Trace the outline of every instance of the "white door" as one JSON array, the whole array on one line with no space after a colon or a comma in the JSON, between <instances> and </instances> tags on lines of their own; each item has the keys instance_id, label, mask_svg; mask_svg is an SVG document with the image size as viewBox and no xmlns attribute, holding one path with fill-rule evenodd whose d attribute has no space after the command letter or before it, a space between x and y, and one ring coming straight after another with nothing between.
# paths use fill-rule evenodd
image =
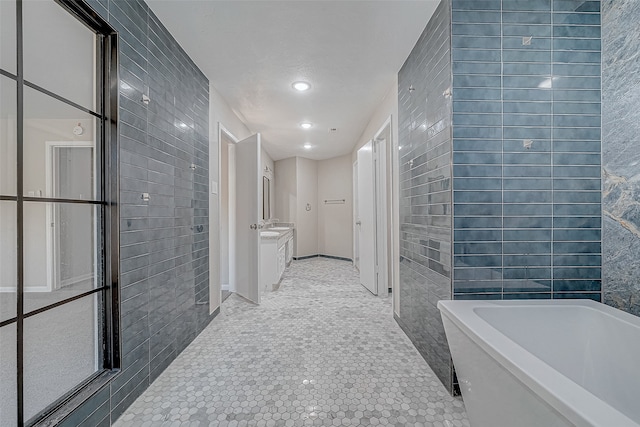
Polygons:
<instances>
[{"instance_id":1,"label":"white door","mask_svg":"<svg viewBox=\"0 0 640 427\"><path fill-rule=\"evenodd\" d=\"M358 231L360 279L361 284L374 294L378 294L376 275L376 242L375 237L376 233L375 220L375 203L373 157L373 146L372 141L370 141L357 151L357 156L358 218L356 225Z\"/></svg>"},{"instance_id":2,"label":"white door","mask_svg":"<svg viewBox=\"0 0 640 427\"><path fill-rule=\"evenodd\" d=\"M239 142L235 145L236 217L235 260L235 285L237 293L247 299L256 303L260 303L259 282L260 232L258 226L261 213L260 193L262 185L261 179L260 160L261 147L259 133Z\"/></svg>"},{"instance_id":3,"label":"white door","mask_svg":"<svg viewBox=\"0 0 640 427\"><path fill-rule=\"evenodd\" d=\"M359 253L359 229L357 225L358 217L358 174L357 161L353 163L353 220L355 225L353 231L353 243L354 241L353 254L354 260L353 260L355 268L359 270L360 266L359 261L360 256Z\"/></svg>"}]
</instances>

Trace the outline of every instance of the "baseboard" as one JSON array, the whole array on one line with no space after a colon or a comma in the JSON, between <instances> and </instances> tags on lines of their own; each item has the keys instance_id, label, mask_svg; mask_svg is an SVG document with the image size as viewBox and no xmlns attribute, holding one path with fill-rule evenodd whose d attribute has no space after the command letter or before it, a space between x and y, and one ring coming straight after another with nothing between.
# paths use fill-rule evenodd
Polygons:
<instances>
[{"instance_id":1,"label":"baseboard","mask_svg":"<svg viewBox=\"0 0 640 427\"><path fill-rule=\"evenodd\" d=\"M332 259L340 260L344 261L353 262L352 259L344 257L333 256L331 255L319 254L321 255L317 255L320 257Z\"/></svg>"},{"instance_id":2,"label":"baseboard","mask_svg":"<svg viewBox=\"0 0 640 427\"><path fill-rule=\"evenodd\" d=\"M299 257L293 257L294 260L303 260L307 259L316 258L320 255L316 254L315 255L311 255Z\"/></svg>"},{"instance_id":3,"label":"baseboard","mask_svg":"<svg viewBox=\"0 0 640 427\"><path fill-rule=\"evenodd\" d=\"M221 286L221 290L224 291L230 291L231 289L230 290L230 285L228 284L222 284Z\"/></svg>"},{"instance_id":4,"label":"baseboard","mask_svg":"<svg viewBox=\"0 0 640 427\"><path fill-rule=\"evenodd\" d=\"M311 255L299 257L293 257L294 260L303 260L313 258L320 258L318 257L333 259L344 261L352 262L352 259L348 258L329 255L321 254L314 254L316 255Z\"/></svg>"}]
</instances>

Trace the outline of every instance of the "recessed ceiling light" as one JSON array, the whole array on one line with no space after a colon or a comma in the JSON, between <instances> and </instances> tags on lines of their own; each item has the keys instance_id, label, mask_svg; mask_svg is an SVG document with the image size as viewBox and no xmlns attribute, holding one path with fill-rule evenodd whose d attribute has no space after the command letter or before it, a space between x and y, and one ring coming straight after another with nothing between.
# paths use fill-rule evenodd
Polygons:
<instances>
[{"instance_id":1,"label":"recessed ceiling light","mask_svg":"<svg viewBox=\"0 0 640 427\"><path fill-rule=\"evenodd\" d=\"M300 128L301 127L304 129L310 129L312 126L312 124L308 122L304 122L300 124Z\"/></svg>"},{"instance_id":2,"label":"recessed ceiling light","mask_svg":"<svg viewBox=\"0 0 640 427\"><path fill-rule=\"evenodd\" d=\"M312 148L312 145L310 143L306 143L305 145L304 143L304 148L308 150Z\"/></svg>"},{"instance_id":3,"label":"recessed ceiling light","mask_svg":"<svg viewBox=\"0 0 640 427\"><path fill-rule=\"evenodd\" d=\"M307 82L301 81L297 81L293 83L292 86L295 90L302 92L309 90L311 87L311 85Z\"/></svg>"}]
</instances>

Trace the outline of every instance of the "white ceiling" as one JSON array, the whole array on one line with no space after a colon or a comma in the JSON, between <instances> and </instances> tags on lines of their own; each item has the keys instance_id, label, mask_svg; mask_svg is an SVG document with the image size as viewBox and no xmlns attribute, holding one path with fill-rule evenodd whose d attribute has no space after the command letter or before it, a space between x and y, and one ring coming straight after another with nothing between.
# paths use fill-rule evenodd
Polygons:
<instances>
[{"instance_id":1,"label":"white ceiling","mask_svg":"<svg viewBox=\"0 0 640 427\"><path fill-rule=\"evenodd\" d=\"M261 132L266 151L276 160L296 156L320 160L350 153L376 108L393 84L395 76L410 52L440 0L403 1L373 0L330 1L294 0L285 1L147 0L151 8L209 79L211 84L222 96L253 132ZM299 79L311 83L312 89L304 93L295 92L290 85ZM311 130L302 130L298 124L307 120L315 125ZM312 143L312 149L304 150L303 144ZM329 128L337 128L337 132L330 133Z\"/></svg>"}]
</instances>

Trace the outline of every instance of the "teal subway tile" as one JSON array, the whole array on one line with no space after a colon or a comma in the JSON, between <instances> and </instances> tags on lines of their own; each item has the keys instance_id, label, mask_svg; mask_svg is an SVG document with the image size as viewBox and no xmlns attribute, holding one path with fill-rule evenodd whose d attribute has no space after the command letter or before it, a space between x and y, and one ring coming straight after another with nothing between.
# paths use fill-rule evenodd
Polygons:
<instances>
[{"instance_id":1,"label":"teal subway tile","mask_svg":"<svg viewBox=\"0 0 640 427\"><path fill-rule=\"evenodd\" d=\"M551 13L547 12L510 12L504 11L502 15L503 22L507 24L551 24Z\"/></svg>"},{"instance_id":2,"label":"teal subway tile","mask_svg":"<svg viewBox=\"0 0 640 427\"><path fill-rule=\"evenodd\" d=\"M591 299L597 302L601 302L601 298L602 296L600 292L555 292L551 295L553 299Z\"/></svg>"},{"instance_id":3,"label":"teal subway tile","mask_svg":"<svg viewBox=\"0 0 640 427\"><path fill-rule=\"evenodd\" d=\"M545 140L551 139L552 131L551 127L526 127L522 126L520 127L505 127L503 131L504 137L506 139L534 140L533 141L542 139Z\"/></svg>"},{"instance_id":4,"label":"teal subway tile","mask_svg":"<svg viewBox=\"0 0 640 427\"><path fill-rule=\"evenodd\" d=\"M540 139L530 140L533 142L531 144L526 146L523 139L510 140L505 139L503 145L503 151L506 153L510 152L521 153L547 152L551 151L551 140L547 139Z\"/></svg>"},{"instance_id":5,"label":"teal subway tile","mask_svg":"<svg viewBox=\"0 0 640 427\"><path fill-rule=\"evenodd\" d=\"M502 228L502 217L466 217L456 216L454 220L454 228L457 229L480 228Z\"/></svg>"},{"instance_id":6,"label":"teal subway tile","mask_svg":"<svg viewBox=\"0 0 640 427\"><path fill-rule=\"evenodd\" d=\"M503 91L504 101L551 101L554 94L552 90L543 88L533 89L514 89L505 88Z\"/></svg>"},{"instance_id":7,"label":"teal subway tile","mask_svg":"<svg viewBox=\"0 0 640 427\"><path fill-rule=\"evenodd\" d=\"M502 101L453 101L453 111L454 115L458 113L502 113Z\"/></svg>"},{"instance_id":8,"label":"teal subway tile","mask_svg":"<svg viewBox=\"0 0 640 427\"><path fill-rule=\"evenodd\" d=\"M534 299L536 300L551 299L551 293L547 292L548 293L532 292L506 292L502 295L504 300L523 300Z\"/></svg>"},{"instance_id":9,"label":"teal subway tile","mask_svg":"<svg viewBox=\"0 0 640 427\"><path fill-rule=\"evenodd\" d=\"M502 211L505 217L511 216L515 217L526 216L534 217L535 216L542 216L544 217L552 215L552 211L553 205L549 203L547 204L522 203L512 204L504 203Z\"/></svg>"},{"instance_id":10,"label":"teal subway tile","mask_svg":"<svg viewBox=\"0 0 640 427\"><path fill-rule=\"evenodd\" d=\"M466 49L454 49L452 52L452 59L454 62L461 61L494 62L500 62L502 57L500 50Z\"/></svg>"},{"instance_id":11,"label":"teal subway tile","mask_svg":"<svg viewBox=\"0 0 640 427\"><path fill-rule=\"evenodd\" d=\"M497 88L501 87L501 76L469 75L453 75L453 86L457 88L464 88L468 87L479 88Z\"/></svg>"},{"instance_id":12,"label":"teal subway tile","mask_svg":"<svg viewBox=\"0 0 640 427\"><path fill-rule=\"evenodd\" d=\"M514 102L505 101L503 104L503 110L505 114L513 113L540 114L552 114L552 102L530 102L524 101L520 102L512 101Z\"/></svg>"},{"instance_id":13,"label":"teal subway tile","mask_svg":"<svg viewBox=\"0 0 640 427\"><path fill-rule=\"evenodd\" d=\"M553 135L554 139L565 140L600 140L601 134L600 128L553 128Z\"/></svg>"},{"instance_id":14,"label":"teal subway tile","mask_svg":"<svg viewBox=\"0 0 640 427\"><path fill-rule=\"evenodd\" d=\"M452 0L452 9L455 10L501 10L502 6L502 0Z\"/></svg>"},{"instance_id":15,"label":"teal subway tile","mask_svg":"<svg viewBox=\"0 0 640 427\"><path fill-rule=\"evenodd\" d=\"M594 76L601 77L601 68L600 64L554 64L553 68L553 72L554 76L588 76Z\"/></svg>"},{"instance_id":16,"label":"teal subway tile","mask_svg":"<svg viewBox=\"0 0 640 427\"><path fill-rule=\"evenodd\" d=\"M487 88L481 89L471 89L457 88L453 87L453 99L460 100L500 100L502 92L501 89L496 88L494 89ZM548 99L551 99L551 93L549 90Z\"/></svg>"},{"instance_id":17,"label":"teal subway tile","mask_svg":"<svg viewBox=\"0 0 640 427\"><path fill-rule=\"evenodd\" d=\"M462 35L485 36L501 36L501 29L499 25L489 24L478 24L456 23L452 23L452 35Z\"/></svg>"},{"instance_id":18,"label":"teal subway tile","mask_svg":"<svg viewBox=\"0 0 640 427\"><path fill-rule=\"evenodd\" d=\"M471 37L467 35L463 36L453 36L451 41L453 49L460 48L464 48L471 49L475 48L480 49L501 49L501 37Z\"/></svg>"},{"instance_id":19,"label":"teal subway tile","mask_svg":"<svg viewBox=\"0 0 640 427\"><path fill-rule=\"evenodd\" d=\"M503 0L502 7L504 11L551 11L551 0L537 0L533 1L529 0Z\"/></svg>"},{"instance_id":20,"label":"teal subway tile","mask_svg":"<svg viewBox=\"0 0 640 427\"><path fill-rule=\"evenodd\" d=\"M601 56L600 52L595 52L579 51L556 51L552 52L552 59L554 63L558 63L581 64L586 63L599 64L601 61Z\"/></svg>"},{"instance_id":21,"label":"teal subway tile","mask_svg":"<svg viewBox=\"0 0 640 427\"><path fill-rule=\"evenodd\" d=\"M498 62L489 62L485 63L481 62L469 62L453 61L452 66L453 74L476 74L501 75L501 64Z\"/></svg>"},{"instance_id":22,"label":"teal subway tile","mask_svg":"<svg viewBox=\"0 0 640 427\"><path fill-rule=\"evenodd\" d=\"M590 255L555 255L553 259L553 266L600 266L602 263L602 258L600 254L592 254Z\"/></svg>"},{"instance_id":23,"label":"teal subway tile","mask_svg":"<svg viewBox=\"0 0 640 427\"><path fill-rule=\"evenodd\" d=\"M580 25L553 25L553 37L556 38L593 38L597 39L601 37L601 30L600 26Z\"/></svg>"},{"instance_id":24,"label":"teal subway tile","mask_svg":"<svg viewBox=\"0 0 640 427\"><path fill-rule=\"evenodd\" d=\"M505 229L512 228L552 228L552 217L504 217L503 224Z\"/></svg>"},{"instance_id":25,"label":"teal subway tile","mask_svg":"<svg viewBox=\"0 0 640 427\"><path fill-rule=\"evenodd\" d=\"M600 166L586 165L581 166L573 165L564 165L560 166L554 166L554 177L562 177L585 178L596 178L601 176L601 170Z\"/></svg>"},{"instance_id":26,"label":"teal subway tile","mask_svg":"<svg viewBox=\"0 0 640 427\"><path fill-rule=\"evenodd\" d=\"M553 89L599 89L601 86L601 77L589 77L581 76L579 77L554 77L553 82Z\"/></svg>"},{"instance_id":27,"label":"teal subway tile","mask_svg":"<svg viewBox=\"0 0 640 427\"><path fill-rule=\"evenodd\" d=\"M601 242L553 242L553 254L597 254L601 253Z\"/></svg>"},{"instance_id":28,"label":"teal subway tile","mask_svg":"<svg viewBox=\"0 0 640 427\"><path fill-rule=\"evenodd\" d=\"M601 113L601 102L569 102L557 101L553 103L553 114L586 114L597 115Z\"/></svg>"},{"instance_id":29,"label":"teal subway tile","mask_svg":"<svg viewBox=\"0 0 640 427\"><path fill-rule=\"evenodd\" d=\"M584 114L578 115L567 115L555 114L553 118L553 123L555 127L573 127L571 128L580 127L601 127L601 115L588 115Z\"/></svg>"},{"instance_id":30,"label":"teal subway tile","mask_svg":"<svg viewBox=\"0 0 640 427\"><path fill-rule=\"evenodd\" d=\"M552 182L551 178L531 178L527 177L521 178L509 178L505 177L503 181L503 185L505 190L550 190L552 187Z\"/></svg>"},{"instance_id":31,"label":"teal subway tile","mask_svg":"<svg viewBox=\"0 0 640 427\"><path fill-rule=\"evenodd\" d=\"M554 194L554 203L600 203L602 196L600 191L555 191Z\"/></svg>"},{"instance_id":32,"label":"teal subway tile","mask_svg":"<svg viewBox=\"0 0 640 427\"><path fill-rule=\"evenodd\" d=\"M553 13L553 20L554 24L577 25L601 25L601 15L598 13Z\"/></svg>"},{"instance_id":33,"label":"teal subway tile","mask_svg":"<svg viewBox=\"0 0 640 427\"><path fill-rule=\"evenodd\" d=\"M601 238L601 229L596 229L591 228L589 229L553 229L553 240L557 242L564 241L599 241Z\"/></svg>"},{"instance_id":34,"label":"teal subway tile","mask_svg":"<svg viewBox=\"0 0 640 427\"><path fill-rule=\"evenodd\" d=\"M503 65L503 72L505 76L542 76L547 80L551 74L552 69L551 64L547 61L542 62L505 62Z\"/></svg>"},{"instance_id":35,"label":"teal subway tile","mask_svg":"<svg viewBox=\"0 0 640 427\"><path fill-rule=\"evenodd\" d=\"M554 145L555 151L560 152L592 152L599 153L601 150L601 143L599 140L587 141L582 141L578 140L574 141L566 140L555 140Z\"/></svg>"},{"instance_id":36,"label":"teal subway tile","mask_svg":"<svg viewBox=\"0 0 640 427\"><path fill-rule=\"evenodd\" d=\"M553 157L553 161L554 165L601 165L601 155L598 153L554 153Z\"/></svg>"},{"instance_id":37,"label":"teal subway tile","mask_svg":"<svg viewBox=\"0 0 640 427\"><path fill-rule=\"evenodd\" d=\"M565 0L553 0L553 7L555 12L565 11L572 12L600 12L600 1L587 1Z\"/></svg>"},{"instance_id":38,"label":"teal subway tile","mask_svg":"<svg viewBox=\"0 0 640 427\"><path fill-rule=\"evenodd\" d=\"M461 256L454 256L454 267L500 267L502 264L502 255L463 255Z\"/></svg>"},{"instance_id":39,"label":"teal subway tile","mask_svg":"<svg viewBox=\"0 0 640 427\"><path fill-rule=\"evenodd\" d=\"M454 182L453 187L455 191L460 190L500 190L502 187L502 180L498 178L475 178L454 178Z\"/></svg>"},{"instance_id":40,"label":"teal subway tile","mask_svg":"<svg viewBox=\"0 0 640 427\"><path fill-rule=\"evenodd\" d=\"M594 102L600 102L601 98L601 90L569 90L553 89L553 101L571 101Z\"/></svg>"},{"instance_id":41,"label":"teal subway tile","mask_svg":"<svg viewBox=\"0 0 640 427\"><path fill-rule=\"evenodd\" d=\"M596 178L588 179L574 179L570 178L566 179L558 178L554 180L553 184L554 190L570 190L574 191L578 190L591 191L601 191L601 181L600 176Z\"/></svg>"},{"instance_id":42,"label":"teal subway tile","mask_svg":"<svg viewBox=\"0 0 640 427\"><path fill-rule=\"evenodd\" d=\"M537 37L527 40L528 45L523 44L523 36L506 36L502 38L502 48L505 49L537 50L543 50L550 51L552 44L552 39L548 37Z\"/></svg>"},{"instance_id":43,"label":"teal subway tile","mask_svg":"<svg viewBox=\"0 0 640 427\"><path fill-rule=\"evenodd\" d=\"M520 127L531 126L537 127L539 126L546 127L551 126L552 122L552 116L543 114L504 114L503 125L506 126L516 126Z\"/></svg>"},{"instance_id":44,"label":"teal subway tile","mask_svg":"<svg viewBox=\"0 0 640 427\"><path fill-rule=\"evenodd\" d=\"M552 201L552 195L551 191L505 191L503 195L504 203L551 203Z\"/></svg>"},{"instance_id":45,"label":"teal subway tile","mask_svg":"<svg viewBox=\"0 0 640 427\"><path fill-rule=\"evenodd\" d=\"M498 216L502 214L502 204L455 204L454 207L454 211L456 216Z\"/></svg>"},{"instance_id":46,"label":"teal subway tile","mask_svg":"<svg viewBox=\"0 0 640 427\"><path fill-rule=\"evenodd\" d=\"M547 229L534 229L528 230L503 230L503 241L547 241L551 240L551 230Z\"/></svg>"},{"instance_id":47,"label":"teal subway tile","mask_svg":"<svg viewBox=\"0 0 640 427\"><path fill-rule=\"evenodd\" d=\"M602 220L600 216L590 216L584 217L574 216L572 217L559 217L553 218L553 226L556 228L602 228Z\"/></svg>"},{"instance_id":48,"label":"teal subway tile","mask_svg":"<svg viewBox=\"0 0 640 427\"><path fill-rule=\"evenodd\" d=\"M576 39L562 38L553 39L553 50L566 50L575 51L579 50L592 51L601 51L601 47L602 43L600 39Z\"/></svg>"},{"instance_id":49,"label":"teal subway tile","mask_svg":"<svg viewBox=\"0 0 640 427\"><path fill-rule=\"evenodd\" d=\"M504 266L507 267L530 266L533 267L551 267L551 255L535 255L528 254L524 255L504 255Z\"/></svg>"},{"instance_id":50,"label":"teal subway tile","mask_svg":"<svg viewBox=\"0 0 640 427\"><path fill-rule=\"evenodd\" d=\"M549 63L552 58L552 51L532 50L526 50L522 49L518 50L514 49L508 50L503 50L502 55L503 62L508 63Z\"/></svg>"},{"instance_id":51,"label":"teal subway tile","mask_svg":"<svg viewBox=\"0 0 640 427\"><path fill-rule=\"evenodd\" d=\"M453 150L456 151L501 151L502 147L502 141L494 139L466 139L456 138L453 142Z\"/></svg>"},{"instance_id":52,"label":"teal subway tile","mask_svg":"<svg viewBox=\"0 0 640 427\"><path fill-rule=\"evenodd\" d=\"M526 25L508 24L504 24L503 27L503 35L506 36L541 37L551 37L552 33L551 26L547 25Z\"/></svg>"},{"instance_id":53,"label":"teal subway tile","mask_svg":"<svg viewBox=\"0 0 640 427\"><path fill-rule=\"evenodd\" d=\"M553 269L554 279L601 279L601 268L593 267L558 267Z\"/></svg>"},{"instance_id":54,"label":"teal subway tile","mask_svg":"<svg viewBox=\"0 0 640 427\"><path fill-rule=\"evenodd\" d=\"M553 216L598 216L602 214L602 209L600 204L562 204L558 203L553 205Z\"/></svg>"},{"instance_id":55,"label":"teal subway tile","mask_svg":"<svg viewBox=\"0 0 640 427\"><path fill-rule=\"evenodd\" d=\"M454 230L454 241L462 242L467 241L498 241L502 240L502 230L498 229L481 230L467 229L461 230Z\"/></svg>"},{"instance_id":56,"label":"teal subway tile","mask_svg":"<svg viewBox=\"0 0 640 427\"><path fill-rule=\"evenodd\" d=\"M502 242L454 242L454 254L502 254Z\"/></svg>"},{"instance_id":57,"label":"teal subway tile","mask_svg":"<svg viewBox=\"0 0 640 427\"><path fill-rule=\"evenodd\" d=\"M553 287L555 292L571 292L594 291L600 291L602 284L600 278L596 278L591 280L577 279L561 279L553 281Z\"/></svg>"},{"instance_id":58,"label":"teal subway tile","mask_svg":"<svg viewBox=\"0 0 640 427\"><path fill-rule=\"evenodd\" d=\"M481 127L465 126L459 125L461 126L453 126L453 138L481 138L494 139L502 137L502 128L497 126L491 127Z\"/></svg>"},{"instance_id":59,"label":"teal subway tile","mask_svg":"<svg viewBox=\"0 0 640 427\"><path fill-rule=\"evenodd\" d=\"M502 192L498 191L454 191L453 199L455 203L502 203Z\"/></svg>"},{"instance_id":60,"label":"teal subway tile","mask_svg":"<svg viewBox=\"0 0 640 427\"><path fill-rule=\"evenodd\" d=\"M551 254L551 244L548 240L548 242L503 242L503 250L505 254Z\"/></svg>"},{"instance_id":61,"label":"teal subway tile","mask_svg":"<svg viewBox=\"0 0 640 427\"><path fill-rule=\"evenodd\" d=\"M470 11L462 10L452 10L452 22L455 23L494 23L499 24L501 21L501 13L498 11L490 11L468 10Z\"/></svg>"},{"instance_id":62,"label":"teal subway tile","mask_svg":"<svg viewBox=\"0 0 640 427\"><path fill-rule=\"evenodd\" d=\"M453 114L453 126L498 126L502 125L502 114L475 114L457 113L457 112Z\"/></svg>"},{"instance_id":63,"label":"teal subway tile","mask_svg":"<svg viewBox=\"0 0 640 427\"><path fill-rule=\"evenodd\" d=\"M522 279L526 280L545 279L551 279L551 269L543 267L527 267L515 268L517 267L510 268L504 267L503 272L505 281L505 285L508 285L507 279ZM531 283L530 286L537 288L539 287L541 291L548 287L543 284L537 284Z\"/></svg>"},{"instance_id":64,"label":"teal subway tile","mask_svg":"<svg viewBox=\"0 0 640 427\"><path fill-rule=\"evenodd\" d=\"M521 153L504 153L504 164L507 165L551 165L551 153L539 153L528 151Z\"/></svg>"},{"instance_id":65,"label":"teal subway tile","mask_svg":"<svg viewBox=\"0 0 640 427\"><path fill-rule=\"evenodd\" d=\"M499 277L496 277L491 280L455 279L453 282L454 293L461 296L456 296L455 299L466 299L465 297L471 297L467 299L486 299L486 295L493 292L501 292L503 286L501 281L495 279ZM461 274L468 275L467 271L473 272L474 269L462 269L458 267L455 271ZM478 298L477 298L471 294L483 293L484 295ZM499 297L495 299L500 299Z\"/></svg>"},{"instance_id":66,"label":"teal subway tile","mask_svg":"<svg viewBox=\"0 0 640 427\"><path fill-rule=\"evenodd\" d=\"M524 166L520 165L516 166L505 165L503 169L503 177L539 177L543 178L551 176L551 166L540 165L530 166L528 165Z\"/></svg>"},{"instance_id":67,"label":"teal subway tile","mask_svg":"<svg viewBox=\"0 0 640 427\"><path fill-rule=\"evenodd\" d=\"M453 175L460 178L467 177L498 177L502 176L501 170L500 166L469 165L468 165L453 165L453 171L454 171Z\"/></svg>"},{"instance_id":68,"label":"teal subway tile","mask_svg":"<svg viewBox=\"0 0 640 427\"><path fill-rule=\"evenodd\" d=\"M502 164L502 153L473 152L454 152L453 157L453 164Z\"/></svg>"}]
</instances>

